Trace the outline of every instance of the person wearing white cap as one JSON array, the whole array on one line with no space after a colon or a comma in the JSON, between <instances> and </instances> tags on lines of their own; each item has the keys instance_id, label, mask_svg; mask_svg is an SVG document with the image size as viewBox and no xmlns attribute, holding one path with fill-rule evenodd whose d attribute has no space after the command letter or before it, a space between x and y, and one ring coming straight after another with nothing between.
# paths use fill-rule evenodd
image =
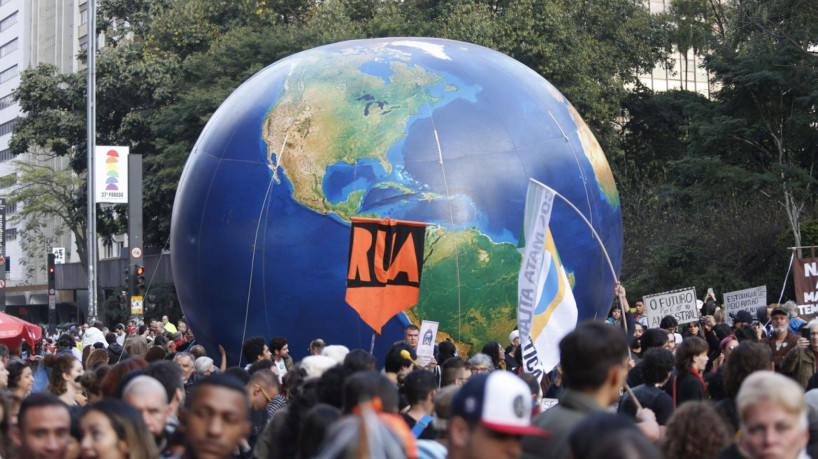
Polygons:
<instances>
[{"instance_id":1,"label":"person wearing white cap","mask_svg":"<svg viewBox=\"0 0 818 459\"><path fill-rule=\"evenodd\" d=\"M497 371L472 377L456 394L452 402L449 424L449 459L491 459L516 458L520 456L521 450L520 440L523 435L547 437L549 433L531 425L530 420L532 400L528 386L517 376L508 372Z\"/></svg>"}]
</instances>

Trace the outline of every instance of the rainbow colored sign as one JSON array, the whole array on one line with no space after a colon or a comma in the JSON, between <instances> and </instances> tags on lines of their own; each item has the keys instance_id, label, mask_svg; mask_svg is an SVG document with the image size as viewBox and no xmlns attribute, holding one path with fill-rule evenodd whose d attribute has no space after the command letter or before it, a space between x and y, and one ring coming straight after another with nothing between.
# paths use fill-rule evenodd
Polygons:
<instances>
[{"instance_id":1,"label":"rainbow colored sign","mask_svg":"<svg viewBox=\"0 0 818 459\"><path fill-rule=\"evenodd\" d=\"M95 199L97 203L128 203L128 161L129 147L117 146L96 146L94 162L95 164Z\"/></svg>"}]
</instances>

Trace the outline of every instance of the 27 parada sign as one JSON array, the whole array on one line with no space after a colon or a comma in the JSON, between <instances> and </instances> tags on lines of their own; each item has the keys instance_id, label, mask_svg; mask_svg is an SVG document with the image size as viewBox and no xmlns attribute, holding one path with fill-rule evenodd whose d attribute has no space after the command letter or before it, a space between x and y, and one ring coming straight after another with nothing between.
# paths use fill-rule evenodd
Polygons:
<instances>
[{"instance_id":1,"label":"27 parada sign","mask_svg":"<svg viewBox=\"0 0 818 459\"><path fill-rule=\"evenodd\" d=\"M695 288L691 287L652 295L648 295L643 297L649 328L659 328L662 318L669 315L674 317L681 324L687 323L699 320L699 311L697 306Z\"/></svg>"}]
</instances>

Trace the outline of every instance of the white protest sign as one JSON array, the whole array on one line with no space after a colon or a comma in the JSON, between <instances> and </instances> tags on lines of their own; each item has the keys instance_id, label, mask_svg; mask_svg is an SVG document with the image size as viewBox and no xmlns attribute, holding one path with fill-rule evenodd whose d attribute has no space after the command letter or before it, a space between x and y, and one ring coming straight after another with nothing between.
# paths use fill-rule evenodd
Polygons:
<instances>
[{"instance_id":1,"label":"white protest sign","mask_svg":"<svg viewBox=\"0 0 818 459\"><path fill-rule=\"evenodd\" d=\"M723 296L724 300L723 304L726 315L726 320L730 326L734 323L731 315L743 310L750 312L753 317L756 317L756 312L759 307L766 307L767 303L767 290L766 285L727 293Z\"/></svg>"},{"instance_id":2,"label":"white protest sign","mask_svg":"<svg viewBox=\"0 0 818 459\"><path fill-rule=\"evenodd\" d=\"M662 318L668 315L675 317L679 324L687 323L699 320L699 313L696 301L696 297L695 288L688 288L651 295L643 297L649 328L659 328Z\"/></svg>"},{"instance_id":3,"label":"white protest sign","mask_svg":"<svg viewBox=\"0 0 818 459\"><path fill-rule=\"evenodd\" d=\"M63 247L55 247L51 249L54 256L54 263L57 264L64 264L65 262L65 248Z\"/></svg>"},{"instance_id":4,"label":"white protest sign","mask_svg":"<svg viewBox=\"0 0 818 459\"><path fill-rule=\"evenodd\" d=\"M554 398L543 398L540 403L540 405L541 411L545 411L558 405L558 399Z\"/></svg>"},{"instance_id":5,"label":"white protest sign","mask_svg":"<svg viewBox=\"0 0 818 459\"><path fill-rule=\"evenodd\" d=\"M423 320L420 328L419 341L417 349L417 359L419 366L426 367L434 356L434 347L439 323L437 322Z\"/></svg>"}]
</instances>

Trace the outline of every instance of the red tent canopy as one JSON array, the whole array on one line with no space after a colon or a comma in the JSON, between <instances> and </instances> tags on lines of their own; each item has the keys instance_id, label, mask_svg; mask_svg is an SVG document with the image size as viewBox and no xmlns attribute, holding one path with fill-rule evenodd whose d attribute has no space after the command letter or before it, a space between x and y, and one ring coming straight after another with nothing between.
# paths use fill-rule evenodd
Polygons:
<instances>
[{"instance_id":1,"label":"red tent canopy","mask_svg":"<svg viewBox=\"0 0 818 459\"><path fill-rule=\"evenodd\" d=\"M0 343L4 344L11 349L16 349L24 339L33 349L42 336L42 328L38 326L13 316L4 313L0 313Z\"/></svg>"}]
</instances>

